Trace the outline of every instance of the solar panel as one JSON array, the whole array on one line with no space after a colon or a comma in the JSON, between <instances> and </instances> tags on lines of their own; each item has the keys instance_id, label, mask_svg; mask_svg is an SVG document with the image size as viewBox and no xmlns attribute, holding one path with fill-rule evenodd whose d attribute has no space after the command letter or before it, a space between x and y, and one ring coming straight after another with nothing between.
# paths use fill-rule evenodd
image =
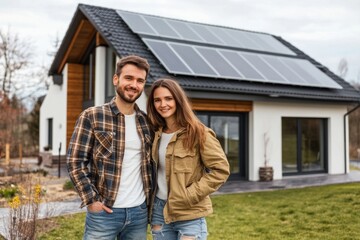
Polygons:
<instances>
[{"instance_id":1,"label":"solar panel","mask_svg":"<svg viewBox=\"0 0 360 240\"><path fill-rule=\"evenodd\" d=\"M269 35L261 33L255 33L241 30L203 24L197 23L193 23L179 20L160 17L137 13L133 13L117 10L117 12L134 32L141 35L145 34L148 35L167 38L174 40L182 40L191 41L197 43L206 43L219 46L230 47L277 53L289 55L297 55L276 39Z\"/></svg>"},{"instance_id":2,"label":"solar panel","mask_svg":"<svg viewBox=\"0 0 360 240\"><path fill-rule=\"evenodd\" d=\"M300 66L296 61L292 61L291 59L287 60L284 60L284 63L288 65L287 66L291 67L289 68L291 69L304 79L306 82L307 83L311 85L316 84L316 85L321 83L310 74L310 73L306 71L302 68Z\"/></svg>"},{"instance_id":3,"label":"solar panel","mask_svg":"<svg viewBox=\"0 0 360 240\"><path fill-rule=\"evenodd\" d=\"M183 62L173 50L169 47L167 43L158 41L156 41L145 39L144 41L147 45L163 64L163 65L167 70L168 72L175 73L187 74L191 74L193 73Z\"/></svg>"},{"instance_id":4,"label":"solar panel","mask_svg":"<svg viewBox=\"0 0 360 240\"><path fill-rule=\"evenodd\" d=\"M257 36L259 34L247 34L251 39L253 41L264 51L267 51L276 52L278 51L274 48L269 44L268 45L268 41L262 39Z\"/></svg>"},{"instance_id":5,"label":"solar panel","mask_svg":"<svg viewBox=\"0 0 360 240\"><path fill-rule=\"evenodd\" d=\"M174 28L179 33L182 38L183 39L198 42L204 42L204 40L195 32L189 26L183 22L180 21L168 20L168 24Z\"/></svg>"},{"instance_id":6,"label":"solar panel","mask_svg":"<svg viewBox=\"0 0 360 240\"><path fill-rule=\"evenodd\" d=\"M263 59L276 70L282 74L287 80L294 84L305 85L307 85L305 80L303 79L298 75L294 72L278 58L270 57L268 56L264 56Z\"/></svg>"},{"instance_id":7,"label":"solar panel","mask_svg":"<svg viewBox=\"0 0 360 240\"><path fill-rule=\"evenodd\" d=\"M222 28L217 28L213 27L212 30L212 31L214 34L215 35L223 41L226 45L231 46L239 47L240 48L244 46L240 45L238 41L226 31Z\"/></svg>"},{"instance_id":8,"label":"solar panel","mask_svg":"<svg viewBox=\"0 0 360 240\"><path fill-rule=\"evenodd\" d=\"M246 78L243 79L249 79L249 80L265 82L267 81L255 68L241 57L238 53L234 51L220 50L220 53L230 62L231 62L234 67Z\"/></svg>"},{"instance_id":9,"label":"solar panel","mask_svg":"<svg viewBox=\"0 0 360 240\"><path fill-rule=\"evenodd\" d=\"M280 52L284 54L292 55L296 55L290 49L286 47L272 36L263 34L257 34L256 36L264 41L266 41L267 44L273 48L271 49L276 49L276 52Z\"/></svg>"},{"instance_id":10,"label":"solar panel","mask_svg":"<svg viewBox=\"0 0 360 240\"><path fill-rule=\"evenodd\" d=\"M226 77L237 78L242 77L235 69L235 68L231 66L221 54L220 54L214 49L207 48L197 47L197 50L204 58L217 72L220 76Z\"/></svg>"},{"instance_id":11,"label":"solar panel","mask_svg":"<svg viewBox=\"0 0 360 240\"><path fill-rule=\"evenodd\" d=\"M188 23L189 27L193 29L195 32L199 34L204 41L211 44L224 45L224 42L212 33L206 26L198 24L192 24Z\"/></svg>"},{"instance_id":12,"label":"solar panel","mask_svg":"<svg viewBox=\"0 0 360 240\"><path fill-rule=\"evenodd\" d=\"M128 25L130 26L131 30L135 33L147 34L152 35L157 35L157 34L144 19L141 14L136 14L125 12L121 12L121 16Z\"/></svg>"},{"instance_id":13,"label":"solar panel","mask_svg":"<svg viewBox=\"0 0 360 240\"><path fill-rule=\"evenodd\" d=\"M204 76L218 76L218 74L213 70L209 64L205 62L203 58L198 54L192 46L184 45L182 44L170 43L170 45L173 49L187 64L195 74L198 74Z\"/></svg>"},{"instance_id":14,"label":"solar panel","mask_svg":"<svg viewBox=\"0 0 360 240\"><path fill-rule=\"evenodd\" d=\"M305 60L299 60L297 63L299 64L301 68L302 68L317 80L323 84L326 85L324 84L334 87L338 86L337 85L337 83L336 83L326 75L324 74L317 68L309 62Z\"/></svg>"},{"instance_id":15,"label":"solar panel","mask_svg":"<svg viewBox=\"0 0 360 240\"><path fill-rule=\"evenodd\" d=\"M240 55L244 57L246 61L247 61L252 64L255 68L256 69L270 82L279 83L287 83L288 81L275 71L263 60L261 58L259 55L241 53Z\"/></svg>"},{"instance_id":16,"label":"solar panel","mask_svg":"<svg viewBox=\"0 0 360 240\"><path fill-rule=\"evenodd\" d=\"M160 18L151 17L147 16L144 16L144 18L160 36L163 36L177 38L181 37L167 24L167 22Z\"/></svg>"}]
</instances>

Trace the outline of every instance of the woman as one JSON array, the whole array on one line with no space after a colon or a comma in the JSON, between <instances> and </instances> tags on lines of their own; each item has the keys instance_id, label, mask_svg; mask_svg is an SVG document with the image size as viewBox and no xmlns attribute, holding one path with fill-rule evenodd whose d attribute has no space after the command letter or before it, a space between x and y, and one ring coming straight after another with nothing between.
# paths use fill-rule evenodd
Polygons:
<instances>
[{"instance_id":1,"label":"woman","mask_svg":"<svg viewBox=\"0 0 360 240\"><path fill-rule=\"evenodd\" d=\"M186 94L176 81L169 79L159 79L153 83L147 103L147 112L150 122L156 131L152 150L152 157L156 163L157 173L157 185L154 194L151 225L153 238L157 240L162 239L167 240L207 239L207 229L205 217L213 212L212 205L209 195L214 192L225 182L229 175L229 164L219 142L216 138L215 133L200 122L193 112Z\"/></svg>"}]
</instances>

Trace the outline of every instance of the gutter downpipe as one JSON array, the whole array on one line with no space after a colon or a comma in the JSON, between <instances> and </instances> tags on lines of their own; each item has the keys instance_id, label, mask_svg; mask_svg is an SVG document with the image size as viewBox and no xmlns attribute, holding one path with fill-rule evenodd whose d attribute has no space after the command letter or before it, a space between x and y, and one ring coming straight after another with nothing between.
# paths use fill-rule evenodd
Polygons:
<instances>
[{"instance_id":1,"label":"gutter downpipe","mask_svg":"<svg viewBox=\"0 0 360 240\"><path fill-rule=\"evenodd\" d=\"M346 133L346 119L347 115L348 115L360 107L360 103L358 103L358 105L346 113L344 115L344 167L345 165L344 172L346 175L347 171L347 143L346 138L347 140Z\"/></svg>"}]
</instances>

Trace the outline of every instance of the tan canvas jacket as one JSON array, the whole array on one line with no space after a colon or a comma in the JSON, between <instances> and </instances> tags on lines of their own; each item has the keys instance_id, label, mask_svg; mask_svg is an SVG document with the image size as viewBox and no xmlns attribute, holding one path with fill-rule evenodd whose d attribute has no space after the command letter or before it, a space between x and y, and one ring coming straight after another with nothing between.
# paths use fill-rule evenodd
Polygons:
<instances>
[{"instance_id":1,"label":"tan canvas jacket","mask_svg":"<svg viewBox=\"0 0 360 240\"><path fill-rule=\"evenodd\" d=\"M164 209L164 218L166 223L178 221L189 220L207 216L213 211L211 201L209 195L217 190L227 179L229 175L229 164L221 146L214 133L209 127L205 129L206 140L202 150L196 145L190 151L184 148L182 141L185 137L185 129L178 130L171 139L167 147L166 154L166 179L168 187L168 199ZM152 156L157 168L159 160L158 154L159 142L161 135L161 130L155 133L152 151Z\"/></svg>"}]
</instances>

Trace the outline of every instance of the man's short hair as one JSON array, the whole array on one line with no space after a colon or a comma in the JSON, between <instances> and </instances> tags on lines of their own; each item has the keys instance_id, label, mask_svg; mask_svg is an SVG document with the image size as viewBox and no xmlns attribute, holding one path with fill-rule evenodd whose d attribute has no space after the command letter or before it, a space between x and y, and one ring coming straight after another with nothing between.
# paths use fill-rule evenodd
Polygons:
<instances>
[{"instance_id":1,"label":"man's short hair","mask_svg":"<svg viewBox=\"0 0 360 240\"><path fill-rule=\"evenodd\" d=\"M115 72L117 76L120 76L122 68L126 65L129 64L135 65L137 67L146 71L146 76L147 78L150 68L150 66L147 60L146 59L136 55L130 55L120 59L117 63L116 70L116 72Z\"/></svg>"}]
</instances>

